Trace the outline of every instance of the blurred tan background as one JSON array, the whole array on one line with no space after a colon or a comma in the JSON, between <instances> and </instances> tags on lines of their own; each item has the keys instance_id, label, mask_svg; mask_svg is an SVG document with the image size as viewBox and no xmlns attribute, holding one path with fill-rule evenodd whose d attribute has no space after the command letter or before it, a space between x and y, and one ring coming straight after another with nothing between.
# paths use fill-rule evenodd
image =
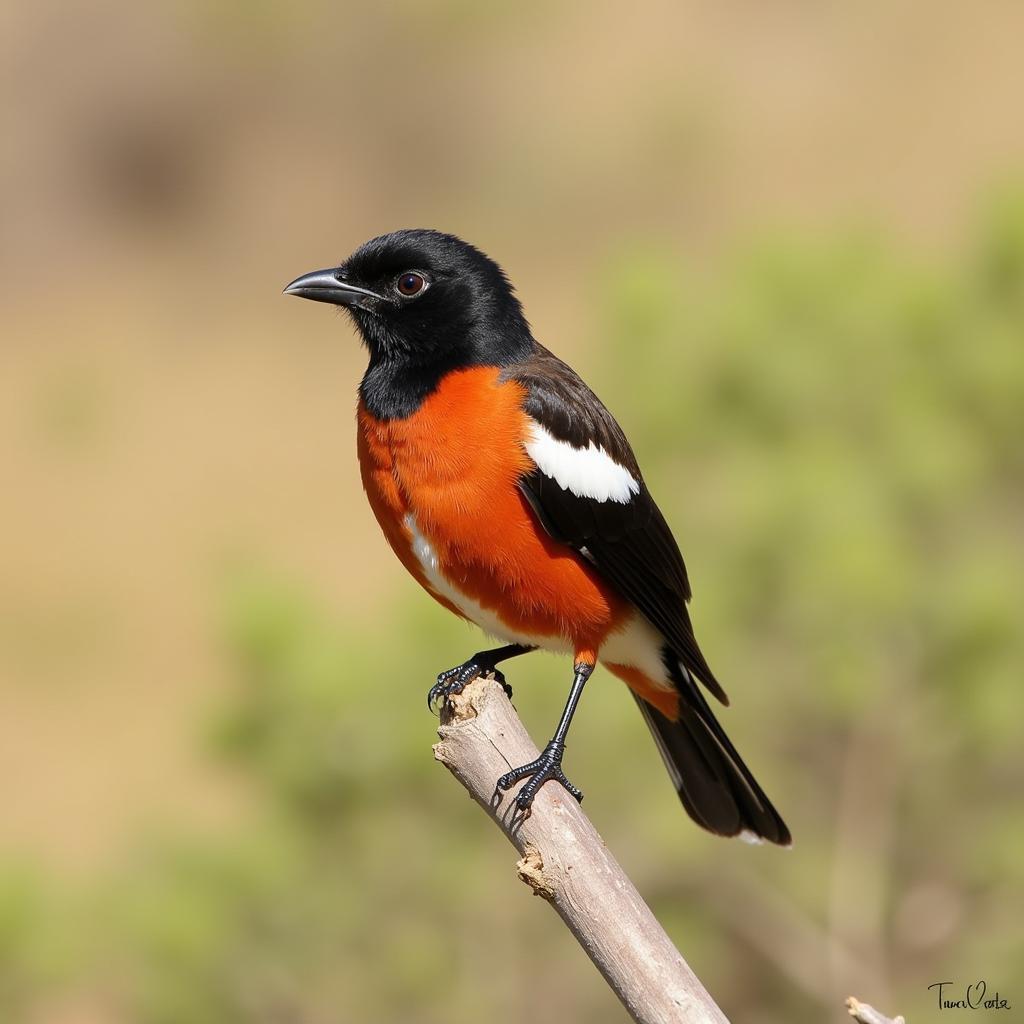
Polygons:
<instances>
[{"instance_id":1,"label":"blurred tan background","mask_svg":"<svg viewBox=\"0 0 1024 1024\"><path fill-rule=\"evenodd\" d=\"M513 881L510 852L429 758L434 725L422 705L432 675L478 649L479 638L420 595L387 550L359 490L352 417L364 356L344 319L279 294L296 274L338 261L366 238L406 225L454 230L499 259L517 284L536 334L594 383L627 428L691 567L696 627L734 702L723 721L795 831L791 855L712 840L684 819L632 705L609 679L587 695L569 757L593 819L734 1021L840 1021L850 991L916 1023L938 1018L931 982L985 980L1022 1004L1020 741L1024 383L1023 8L1017 3L710 4L234 3L93 4L8 4L0 13L0 494L0 1020L73 1024L249 1022L623 1020L623 1013L554 920ZM565 699L565 666L538 656L509 669L521 713L540 736Z\"/></svg>"}]
</instances>

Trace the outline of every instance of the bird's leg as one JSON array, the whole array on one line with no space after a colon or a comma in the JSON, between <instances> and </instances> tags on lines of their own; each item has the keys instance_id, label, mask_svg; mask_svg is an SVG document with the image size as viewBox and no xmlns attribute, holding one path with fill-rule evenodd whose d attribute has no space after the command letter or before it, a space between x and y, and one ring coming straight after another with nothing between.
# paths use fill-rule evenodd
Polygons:
<instances>
[{"instance_id":1,"label":"bird's leg","mask_svg":"<svg viewBox=\"0 0 1024 1024\"><path fill-rule=\"evenodd\" d=\"M436 703L451 695L459 693L472 681L481 676L489 674L501 685L510 699L512 691L503 674L496 666L500 662L537 649L531 645L511 644L500 648L479 652L462 664L439 674L436 682L428 692L427 699L428 709L433 710Z\"/></svg>"},{"instance_id":2,"label":"bird's leg","mask_svg":"<svg viewBox=\"0 0 1024 1024\"><path fill-rule=\"evenodd\" d=\"M507 772L497 782L497 789L507 790L523 777L528 779L516 795L516 804L520 811L528 811L537 793L545 782L553 780L559 783L574 797L581 802L583 798L582 792L569 782L562 769L562 759L565 749L565 738L585 684L594 669L593 662L578 662L574 667L575 675L566 705L554 735L536 760Z\"/></svg>"}]
</instances>

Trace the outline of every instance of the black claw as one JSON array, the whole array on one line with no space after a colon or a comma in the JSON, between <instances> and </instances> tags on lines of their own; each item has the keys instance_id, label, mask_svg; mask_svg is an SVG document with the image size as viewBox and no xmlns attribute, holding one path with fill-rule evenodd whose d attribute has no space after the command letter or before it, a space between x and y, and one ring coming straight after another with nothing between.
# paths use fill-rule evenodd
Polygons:
<instances>
[{"instance_id":1,"label":"black claw","mask_svg":"<svg viewBox=\"0 0 1024 1024\"><path fill-rule=\"evenodd\" d=\"M528 780L522 787L516 796L515 802L519 810L525 812L529 810L537 793L546 781L555 781L564 787L578 802L582 802L583 796L582 792L569 782L562 769L561 763L564 750L564 744L551 742L544 749L540 756L531 763L513 769L498 779L496 785L498 790L508 790L518 781L524 778Z\"/></svg>"},{"instance_id":2,"label":"black claw","mask_svg":"<svg viewBox=\"0 0 1024 1024\"><path fill-rule=\"evenodd\" d=\"M439 674L436 682L429 690L427 696L428 711L434 712L436 705L444 702L448 697L462 692L468 684L479 677L489 675L500 684L508 697L512 698L512 689L506 682L504 674L491 663L477 655L462 664Z\"/></svg>"}]
</instances>

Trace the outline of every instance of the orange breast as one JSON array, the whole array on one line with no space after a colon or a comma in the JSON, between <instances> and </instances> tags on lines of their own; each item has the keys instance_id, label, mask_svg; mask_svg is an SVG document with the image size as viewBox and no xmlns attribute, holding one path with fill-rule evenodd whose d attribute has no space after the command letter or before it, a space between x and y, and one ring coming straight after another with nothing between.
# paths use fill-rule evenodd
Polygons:
<instances>
[{"instance_id":1,"label":"orange breast","mask_svg":"<svg viewBox=\"0 0 1024 1024\"><path fill-rule=\"evenodd\" d=\"M496 368L472 368L451 372L411 418L380 422L360 406L358 417L358 446L363 482L372 508L392 548L412 575L446 607L509 639L544 638L544 646L570 648L578 654L595 655L608 632L629 610L599 578L579 555L547 536L516 485L519 477L534 467L522 444L529 431L521 384L499 381Z\"/></svg>"}]
</instances>

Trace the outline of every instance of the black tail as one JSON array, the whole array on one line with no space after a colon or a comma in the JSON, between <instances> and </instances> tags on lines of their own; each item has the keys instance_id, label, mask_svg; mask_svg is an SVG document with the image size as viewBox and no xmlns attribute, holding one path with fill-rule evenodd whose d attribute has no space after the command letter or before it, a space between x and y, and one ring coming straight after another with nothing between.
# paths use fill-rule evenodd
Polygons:
<instances>
[{"instance_id":1,"label":"black tail","mask_svg":"<svg viewBox=\"0 0 1024 1024\"><path fill-rule=\"evenodd\" d=\"M784 846L792 844L789 830L738 754L689 674L683 669L677 684L680 690L680 717L673 722L638 696L637 702L650 728L683 805L689 815L697 824L711 832L725 836L739 836L754 842L765 840Z\"/></svg>"}]
</instances>

